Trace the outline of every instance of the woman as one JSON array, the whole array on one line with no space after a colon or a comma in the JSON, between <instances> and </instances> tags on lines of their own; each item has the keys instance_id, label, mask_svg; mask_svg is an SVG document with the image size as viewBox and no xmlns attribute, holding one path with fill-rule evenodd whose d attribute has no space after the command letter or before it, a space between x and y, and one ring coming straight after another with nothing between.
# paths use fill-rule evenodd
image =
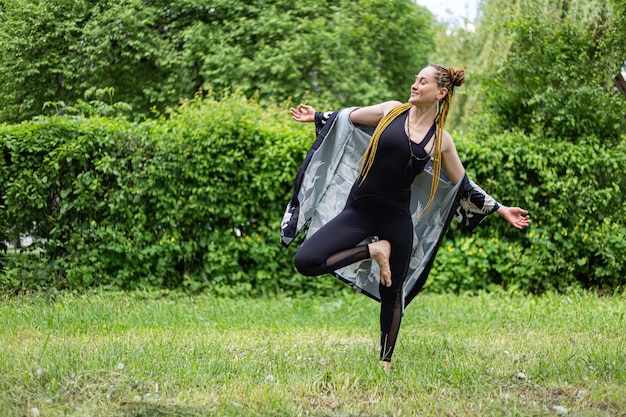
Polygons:
<instances>
[{"instance_id":1,"label":"woman","mask_svg":"<svg viewBox=\"0 0 626 417\"><path fill-rule=\"evenodd\" d=\"M390 101L367 107L357 108L349 113L349 121L355 125L376 126L362 161L361 167L343 209L338 215L308 236L299 249L294 260L297 270L304 275L313 276L330 273L357 262L369 259L375 260L380 270L379 277L381 339L380 364L389 370L404 308L403 287L414 248L413 224L416 217L410 210L411 186L417 176L421 174L432 159L433 175L428 201L417 215L417 221L428 215L437 191L441 168L452 186L465 179L465 171L450 135L443 128L455 87L462 85L465 78L464 70L432 64L422 70L416 77L408 103ZM530 221L525 210L517 207L507 207L495 203L493 209L512 225L520 229L528 225ZM321 116L311 106L301 105L296 109L290 109L293 119L302 122L312 122ZM363 242L368 236L376 236L378 240L368 243Z\"/></svg>"}]
</instances>

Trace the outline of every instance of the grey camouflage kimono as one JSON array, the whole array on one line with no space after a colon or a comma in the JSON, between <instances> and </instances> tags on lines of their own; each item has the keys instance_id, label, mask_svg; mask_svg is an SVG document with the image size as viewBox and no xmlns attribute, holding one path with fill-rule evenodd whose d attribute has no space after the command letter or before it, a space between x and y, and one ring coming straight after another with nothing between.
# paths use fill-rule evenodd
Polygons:
<instances>
[{"instance_id":1,"label":"grey camouflage kimono","mask_svg":"<svg viewBox=\"0 0 626 417\"><path fill-rule=\"evenodd\" d=\"M316 114L316 129L317 137L300 168L295 181L293 195L286 208L281 227L281 244L289 246L302 231L305 239L343 210L352 186L357 178L361 162L370 140L374 128L352 124L348 115L356 108L348 108L332 113ZM403 288L403 309L415 297L425 283L442 239L453 217L457 219L466 230L472 230L498 208L498 203L466 176L454 186L442 172L435 199L428 213L418 219L417 214L427 202L430 194L432 167L430 162L424 172L416 177L412 185L410 209L413 214L413 251ZM377 263L367 259L335 271L335 276L354 288L379 301L379 271ZM377 240L375 235L362 243Z\"/></svg>"}]
</instances>

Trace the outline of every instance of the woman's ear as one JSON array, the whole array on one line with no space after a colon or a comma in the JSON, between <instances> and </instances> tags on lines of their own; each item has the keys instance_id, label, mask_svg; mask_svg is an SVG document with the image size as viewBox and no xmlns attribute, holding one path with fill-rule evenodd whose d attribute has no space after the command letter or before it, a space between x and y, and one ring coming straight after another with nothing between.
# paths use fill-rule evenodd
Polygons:
<instances>
[{"instance_id":1,"label":"woman's ear","mask_svg":"<svg viewBox=\"0 0 626 417\"><path fill-rule=\"evenodd\" d=\"M445 87L441 87L440 90L439 94L437 96L438 99L442 99L447 95L448 91L449 90Z\"/></svg>"}]
</instances>

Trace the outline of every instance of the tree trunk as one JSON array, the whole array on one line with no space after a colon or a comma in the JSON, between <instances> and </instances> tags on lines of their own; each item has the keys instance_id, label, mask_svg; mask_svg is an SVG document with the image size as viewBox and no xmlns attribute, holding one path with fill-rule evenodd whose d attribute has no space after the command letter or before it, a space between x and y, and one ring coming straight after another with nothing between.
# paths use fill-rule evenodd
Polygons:
<instances>
[{"instance_id":1,"label":"tree trunk","mask_svg":"<svg viewBox=\"0 0 626 417\"><path fill-rule=\"evenodd\" d=\"M615 78L614 80L617 88L620 93L626 97L626 81L622 73L619 73Z\"/></svg>"}]
</instances>

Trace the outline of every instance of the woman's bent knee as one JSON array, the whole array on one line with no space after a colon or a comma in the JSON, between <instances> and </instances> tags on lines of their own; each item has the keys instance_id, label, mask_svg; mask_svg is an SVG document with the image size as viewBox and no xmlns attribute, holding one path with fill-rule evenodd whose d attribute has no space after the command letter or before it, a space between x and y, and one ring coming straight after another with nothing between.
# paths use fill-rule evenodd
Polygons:
<instances>
[{"instance_id":1,"label":"woman's bent knee","mask_svg":"<svg viewBox=\"0 0 626 417\"><path fill-rule=\"evenodd\" d=\"M325 272L320 272L320 269L325 265L325 260L320 260L317 256L313 255L307 250L301 247L296 254L294 258L294 264L298 272L303 275L308 276L314 276L323 274Z\"/></svg>"}]
</instances>

